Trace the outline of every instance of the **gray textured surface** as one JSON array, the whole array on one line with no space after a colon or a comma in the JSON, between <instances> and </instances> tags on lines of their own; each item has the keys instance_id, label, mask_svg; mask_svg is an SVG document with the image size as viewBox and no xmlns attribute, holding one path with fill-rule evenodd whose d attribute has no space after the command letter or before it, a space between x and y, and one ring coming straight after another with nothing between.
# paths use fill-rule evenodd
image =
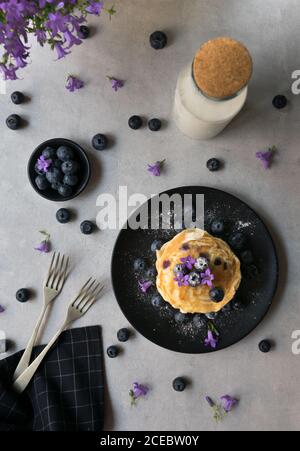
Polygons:
<instances>
[{"instance_id":1,"label":"gray textured surface","mask_svg":"<svg viewBox=\"0 0 300 451\"><path fill-rule=\"evenodd\" d=\"M299 209L295 203L299 193L299 99L293 96L289 109L279 113L271 107L272 96L279 92L289 92L291 72L299 67L299 0L293 0L151 0L116 1L118 13L111 23L106 16L93 20L94 36L63 61L54 62L55 56L46 49L32 48L32 63L22 74L23 79L8 86L8 94L17 87L32 98L26 105L14 107L7 96L0 96L0 125L1 139L0 192L1 214L0 243L0 275L1 303L8 309L0 316L0 326L18 350L24 346L40 309L41 301L41 282L50 259L32 251L39 240L38 229L46 229L51 233L54 247L71 255L74 268L61 298L56 301L43 340L48 340L61 320L69 298L88 276L95 275L109 281L109 264L116 233L108 230L86 238L79 233L80 220L96 218L96 197L104 192L116 193L118 185L128 185L129 192L153 193L183 184L199 184L221 188L239 196L262 214L272 231L277 243L281 264L280 288L271 312L261 326L244 341L227 350L208 356L177 355L156 347L137 334L124 348L124 354L116 360L106 361L110 406L107 416L107 428L118 430L298 430L300 421L299 358L291 353L291 332L299 327ZM170 120L176 78L181 68L190 60L201 42L218 35L229 35L245 42L254 57L255 69L247 107L223 135L211 142L201 143L191 141L180 134ZM84 144L93 160L94 175L90 186L82 196L66 205L77 211L77 220L66 226L57 225L55 215L58 206L38 197L27 181L26 165L33 148L45 139L59 136L69 138ZM104 347L116 341L116 331L127 324L117 305L108 283L108 289L104 297L81 324L103 324ZM219 426L214 426L210 411L203 400L204 394L221 395L228 392L241 398L240 407ZM127 118L134 113L164 118L169 124L157 135L146 130L131 132L127 126ZM150 384L152 388L147 401L141 401L135 410L129 407L128 390L134 380ZM271 172L265 173L255 158L255 152L274 144L278 146L279 153ZM90 149L90 139L96 131L110 134L116 139L112 150L98 154ZM168 48L155 53L148 45L148 35L156 29L166 30L171 38ZM4 125L6 115L19 111L30 123L23 131L11 132ZM71 95L63 88L68 72L80 76L88 83L80 92ZM167 158L166 171L160 179L153 179L145 170L146 163ZM194 382L184 394L175 394L171 387L172 378L184 374ZM213 156L223 157L226 162L225 170L212 176L205 168L206 159ZM33 287L37 297L23 306L14 299L15 291L23 286ZM276 340L276 349L267 356L256 351L259 340L266 337ZM125 88L114 94L105 75L118 76L127 80Z\"/></svg>"}]
</instances>

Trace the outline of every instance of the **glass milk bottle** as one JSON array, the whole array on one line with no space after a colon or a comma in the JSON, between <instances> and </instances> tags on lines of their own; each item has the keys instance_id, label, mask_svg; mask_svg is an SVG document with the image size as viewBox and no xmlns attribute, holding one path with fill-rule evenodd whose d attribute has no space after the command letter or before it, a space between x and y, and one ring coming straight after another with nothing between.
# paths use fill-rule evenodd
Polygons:
<instances>
[{"instance_id":1,"label":"glass milk bottle","mask_svg":"<svg viewBox=\"0 0 300 451\"><path fill-rule=\"evenodd\" d=\"M197 53L192 65L185 67L179 76L176 89L173 116L178 127L184 134L193 139L200 140L207 140L213 138L223 131L224 129L241 110L246 102L248 91L248 84L251 78L253 68L252 59L246 47L239 42L229 38L218 38L209 41L203 45Z\"/></svg>"}]
</instances>

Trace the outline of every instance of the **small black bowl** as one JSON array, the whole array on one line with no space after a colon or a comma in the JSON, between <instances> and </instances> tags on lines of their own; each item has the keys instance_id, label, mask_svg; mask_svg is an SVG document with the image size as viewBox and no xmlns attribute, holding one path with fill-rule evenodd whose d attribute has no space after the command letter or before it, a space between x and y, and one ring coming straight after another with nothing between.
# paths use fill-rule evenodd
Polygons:
<instances>
[{"instance_id":1,"label":"small black bowl","mask_svg":"<svg viewBox=\"0 0 300 451\"><path fill-rule=\"evenodd\" d=\"M28 163L28 176L31 184L35 191L42 197L55 202L64 202L73 199L83 192L89 182L91 174L91 168L89 160L86 153L81 146L70 140L62 138L54 138L56 139L51 139L44 142L37 147L32 154ZM47 146L57 149L61 146L68 146L74 151L77 160L80 165L80 183L75 187L72 195L68 197L63 197L56 191L50 188L44 191L39 190L35 183L35 180L38 174L35 171L35 165L42 152Z\"/></svg>"}]
</instances>

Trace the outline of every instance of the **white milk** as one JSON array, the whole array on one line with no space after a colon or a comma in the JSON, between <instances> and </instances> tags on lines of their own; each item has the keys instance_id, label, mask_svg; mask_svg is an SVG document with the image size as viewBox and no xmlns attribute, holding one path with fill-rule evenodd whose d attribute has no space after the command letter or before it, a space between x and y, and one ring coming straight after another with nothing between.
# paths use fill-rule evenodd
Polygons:
<instances>
[{"instance_id":1,"label":"white milk","mask_svg":"<svg viewBox=\"0 0 300 451\"><path fill-rule=\"evenodd\" d=\"M175 96L174 109L173 113L174 119L178 127L184 134L193 139L200 140L207 140L213 138L223 131L224 129L241 110L246 102L248 91L247 87L241 90L236 97L228 100L214 100L204 96L198 88L192 76L192 66L188 65L180 74L177 84Z\"/></svg>"}]
</instances>

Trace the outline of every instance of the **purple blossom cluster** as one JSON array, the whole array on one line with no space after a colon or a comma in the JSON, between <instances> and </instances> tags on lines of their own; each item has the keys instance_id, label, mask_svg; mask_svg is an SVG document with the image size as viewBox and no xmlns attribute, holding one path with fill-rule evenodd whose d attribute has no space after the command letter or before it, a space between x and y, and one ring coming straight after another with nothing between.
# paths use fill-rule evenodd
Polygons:
<instances>
[{"instance_id":1,"label":"purple blossom cluster","mask_svg":"<svg viewBox=\"0 0 300 451\"><path fill-rule=\"evenodd\" d=\"M176 273L176 277L173 279L177 283L179 287L188 286L207 285L208 287L212 287L215 277L210 268L208 268L203 271L199 273L195 265L197 260L190 256L186 256L188 257L181 258L180 270L180 271Z\"/></svg>"},{"instance_id":2,"label":"purple blossom cluster","mask_svg":"<svg viewBox=\"0 0 300 451\"><path fill-rule=\"evenodd\" d=\"M28 64L29 53L30 49L29 43L29 34L33 34L40 45L49 44L53 50L56 50L58 59L65 57L73 46L81 44L80 33L80 26L85 22L88 14L99 15L105 6L101 0L10 0L0 1L0 44L1 48L0 61L0 70L5 80L13 80L17 79L17 71Z\"/></svg>"}]
</instances>

